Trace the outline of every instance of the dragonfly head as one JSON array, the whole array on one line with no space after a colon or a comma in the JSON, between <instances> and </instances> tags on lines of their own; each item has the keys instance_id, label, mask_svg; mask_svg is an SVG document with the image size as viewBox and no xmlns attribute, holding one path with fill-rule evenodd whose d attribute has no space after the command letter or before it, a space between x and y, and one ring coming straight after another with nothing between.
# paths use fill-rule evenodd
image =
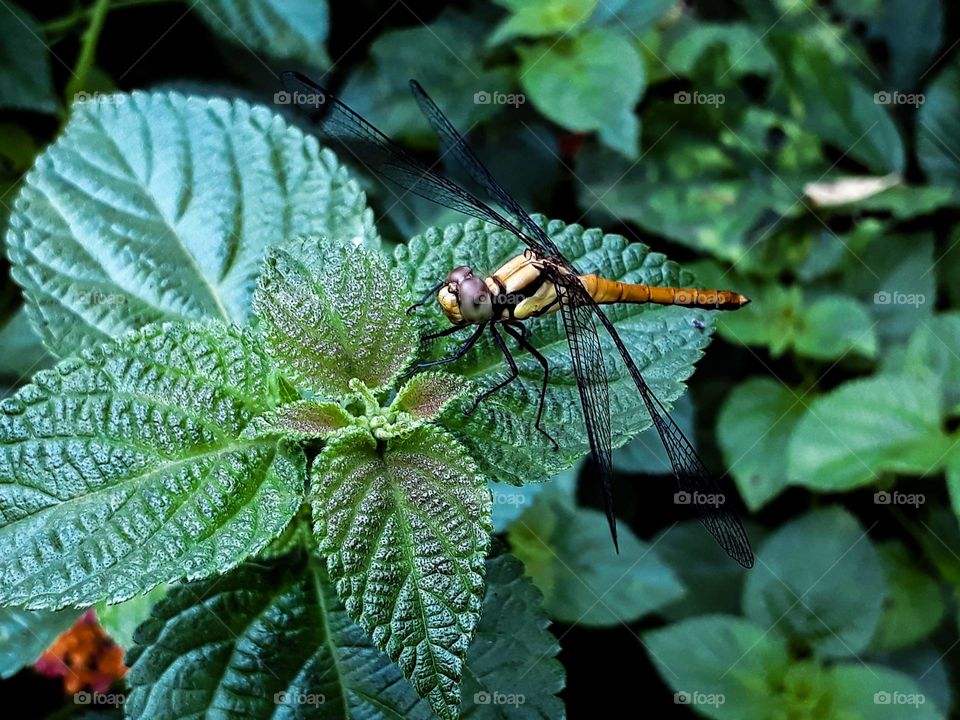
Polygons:
<instances>
[{"instance_id":1,"label":"dragonfly head","mask_svg":"<svg viewBox=\"0 0 960 720\"><path fill-rule=\"evenodd\" d=\"M493 305L490 291L483 279L474 275L472 269L466 266L459 266L449 273L444 284L439 290L438 299L442 309L450 321L455 324L465 323L480 323L490 321L493 316Z\"/></svg>"}]
</instances>

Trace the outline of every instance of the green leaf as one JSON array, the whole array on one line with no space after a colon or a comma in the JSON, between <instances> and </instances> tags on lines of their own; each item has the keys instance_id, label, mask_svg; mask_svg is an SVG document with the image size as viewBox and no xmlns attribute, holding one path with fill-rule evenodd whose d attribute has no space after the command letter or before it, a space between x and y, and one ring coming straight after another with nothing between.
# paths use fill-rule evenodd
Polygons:
<instances>
[{"instance_id":1,"label":"green leaf","mask_svg":"<svg viewBox=\"0 0 960 720\"><path fill-rule=\"evenodd\" d=\"M805 408L800 392L791 389L780 382L766 377L756 377L739 384L727 398L717 419L717 440L724 454L725 465L736 481L740 494L751 511L755 511L779 494L787 485L787 452L791 436L797 423L804 416Z\"/></svg>"},{"instance_id":2,"label":"green leaf","mask_svg":"<svg viewBox=\"0 0 960 720\"><path fill-rule=\"evenodd\" d=\"M671 464L664 445L655 432L646 431L640 434L628 443L614 452L612 457L614 469L621 473L667 474L671 473ZM686 437L693 441L695 436L694 427L694 406L690 395L683 395L676 403L671 411L671 416Z\"/></svg>"},{"instance_id":3,"label":"green leaf","mask_svg":"<svg viewBox=\"0 0 960 720\"><path fill-rule=\"evenodd\" d=\"M329 66L330 60L324 47L329 31L329 13L327 0L205 0L193 6L207 24L216 32L227 40L241 46L254 55L262 54L301 62L319 68Z\"/></svg>"},{"instance_id":4,"label":"green leaf","mask_svg":"<svg viewBox=\"0 0 960 720\"><path fill-rule=\"evenodd\" d=\"M960 64L954 61L943 70L927 90L924 104L919 108L917 122L917 153L920 164L930 181L939 184L956 185L960 184L960 106Z\"/></svg>"},{"instance_id":5,"label":"green leaf","mask_svg":"<svg viewBox=\"0 0 960 720\"><path fill-rule=\"evenodd\" d=\"M903 720L908 717L912 720L943 720L946 716L926 696L919 685L911 677L873 664L850 664L837 666L830 669L830 675L833 686L834 717L862 718L872 720Z\"/></svg>"},{"instance_id":6,"label":"green leaf","mask_svg":"<svg viewBox=\"0 0 960 720\"><path fill-rule=\"evenodd\" d=\"M549 40L518 50L521 59L520 76L524 88L534 105L547 117L563 127L576 131L606 130L622 140L610 147L627 158L636 159L639 125L634 122L632 136L626 141L621 131L613 130L624 125L642 96L646 85L645 65L636 48L619 29L594 28L583 33L557 41ZM605 133L601 133L601 140L610 137Z\"/></svg>"},{"instance_id":7,"label":"green leaf","mask_svg":"<svg viewBox=\"0 0 960 720\"><path fill-rule=\"evenodd\" d=\"M23 379L48 366L52 359L44 348L40 339L31 326L25 310L21 308L10 318L0 331L0 345L3 349L3 353L0 357L0 374L17 379Z\"/></svg>"},{"instance_id":8,"label":"green leaf","mask_svg":"<svg viewBox=\"0 0 960 720\"><path fill-rule=\"evenodd\" d=\"M941 0L886 0L877 7L880 12L874 15L876 21L871 24L871 35L883 37L889 49L889 74L893 89L909 92L916 89L935 59L943 41L943 13Z\"/></svg>"},{"instance_id":9,"label":"green leaf","mask_svg":"<svg viewBox=\"0 0 960 720\"><path fill-rule=\"evenodd\" d=\"M706 615L688 619L644 634L645 648L663 681L675 691L675 703L692 705L702 714L721 720L765 720L770 717L770 706L783 707L782 698L769 696L776 692L775 678L786 676L789 661L785 644L777 635L740 618L721 615Z\"/></svg>"},{"instance_id":10,"label":"green leaf","mask_svg":"<svg viewBox=\"0 0 960 720\"><path fill-rule=\"evenodd\" d=\"M244 432L244 437L262 437L272 435L279 435L300 440L327 438L349 427L352 423L352 418L339 404L332 402L316 402L312 400L302 400L286 404L257 418Z\"/></svg>"},{"instance_id":11,"label":"green leaf","mask_svg":"<svg viewBox=\"0 0 960 720\"><path fill-rule=\"evenodd\" d=\"M518 486L495 482L491 480L487 482L491 492L493 505L492 518L495 533L505 532L517 520L546 488L553 486L549 483L529 483L522 486ZM564 473L575 473L579 467L575 465Z\"/></svg>"},{"instance_id":12,"label":"green leaf","mask_svg":"<svg viewBox=\"0 0 960 720\"><path fill-rule=\"evenodd\" d=\"M634 36L639 36L651 29L659 20L670 12L678 9L678 0L647 0L643 2L635 2L631 0L605 0L598 3L588 22L592 26L607 25L614 28L627 28Z\"/></svg>"},{"instance_id":13,"label":"green leaf","mask_svg":"<svg viewBox=\"0 0 960 720\"><path fill-rule=\"evenodd\" d=\"M931 372L936 379L943 394L944 409L951 414L960 410L960 312L938 314L919 326L910 338L904 357L905 370L917 375L921 379L926 379Z\"/></svg>"},{"instance_id":14,"label":"green leaf","mask_svg":"<svg viewBox=\"0 0 960 720\"><path fill-rule=\"evenodd\" d=\"M419 695L428 699L434 712L442 718L456 718L460 702L460 684L467 647L479 619L484 585L484 561L492 529L490 495L483 477L464 450L443 431L423 425L406 436L387 441L382 447L367 433L355 432L328 445L317 459L311 473L313 515L321 553L327 558L329 572L349 613L411 680Z\"/></svg>"},{"instance_id":15,"label":"green leaf","mask_svg":"<svg viewBox=\"0 0 960 720\"><path fill-rule=\"evenodd\" d=\"M600 512L575 506L572 501L563 499L548 491L537 498L532 507L510 526L509 537L512 550L524 563L526 571L544 594L545 608L554 620L586 626L616 626L634 621L680 598L685 590L668 566L663 564L651 547L638 539L626 525L620 526L620 555L615 552L604 516Z\"/></svg>"},{"instance_id":16,"label":"green leaf","mask_svg":"<svg viewBox=\"0 0 960 720\"><path fill-rule=\"evenodd\" d=\"M150 617L153 606L160 601L168 594L170 586L162 583L145 594L139 595L117 604L98 603L95 608L98 621L103 628L118 645L129 651L134 645L134 634L138 627Z\"/></svg>"},{"instance_id":17,"label":"green leaf","mask_svg":"<svg viewBox=\"0 0 960 720\"><path fill-rule=\"evenodd\" d=\"M915 559L903 544L890 540L879 546L880 556L888 582L889 592L878 626L870 644L871 652L887 652L915 644L929 635L936 629L946 612L941 590L937 582L917 567Z\"/></svg>"},{"instance_id":18,"label":"green leaf","mask_svg":"<svg viewBox=\"0 0 960 720\"><path fill-rule=\"evenodd\" d=\"M887 592L887 584L879 557L864 530L853 516L838 507L811 512L785 525L763 543L758 552L759 562L747 578L743 596L743 606L746 616L764 628L773 627L776 633L803 644L821 658L854 657L865 650L877 627Z\"/></svg>"},{"instance_id":19,"label":"green leaf","mask_svg":"<svg viewBox=\"0 0 960 720\"><path fill-rule=\"evenodd\" d=\"M13 607L0 608L0 679L6 679L13 676L22 668L33 663L57 637L71 626L78 616L78 612L74 610L64 610L56 612L41 610L32 611Z\"/></svg>"},{"instance_id":20,"label":"green leaf","mask_svg":"<svg viewBox=\"0 0 960 720\"><path fill-rule=\"evenodd\" d=\"M856 79L856 73L838 73L830 55L808 34L775 34L772 49L780 64L788 101L798 120L841 152L859 161L877 173L903 172L905 163L905 152L898 130L881 102L876 101L873 92Z\"/></svg>"},{"instance_id":21,"label":"green leaf","mask_svg":"<svg viewBox=\"0 0 960 720\"><path fill-rule=\"evenodd\" d=\"M564 35L587 22L598 4L598 0L497 0L497 4L505 8L512 14L500 24L489 40L490 44L498 44L518 36L537 37L558 34Z\"/></svg>"},{"instance_id":22,"label":"green leaf","mask_svg":"<svg viewBox=\"0 0 960 720\"><path fill-rule=\"evenodd\" d=\"M484 39L490 30L490 23L452 8L445 11L433 22L385 32L374 40L369 50L370 60L350 75L342 93L343 100L358 113L374 122L381 131L394 138L402 138L424 145L435 145L436 137L410 94L409 79L416 78L455 126L465 133L476 124L503 110L514 109L522 100L516 97L514 82L505 68L489 67ZM398 202L402 194L392 187L385 197L386 205L412 205L413 195L406 195Z\"/></svg>"},{"instance_id":23,"label":"green leaf","mask_svg":"<svg viewBox=\"0 0 960 720\"><path fill-rule=\"evenodd\" d=\"M265 108L217 99L186 98L176 93L135 93L77 105L62 136L39 157L17 201L8 240L14 278L23 287L29 314L49 349L62 356L154 321L208 319L242 322L249 319L252 292L266 246L286 238L315 233L347 243L379 244L364 195L333 155Z\"/></svg>"},{"instance_id":24,"label":"green leaf","mask_svg":"<svg viewBox=\"0 0 960 720\"><path fill-rule=\"evenodd\" d=\"M401 276L389 268L381 255L319 237L302 239L271 251L266 260L254 298L254 310L260 321L260 331L278 366L300 387L322 395L336 396L351 392L350 381L356 377L372 390L388 386L411 359L416 347L416 331L405 311L411 302Z\"/></svg>"},{"instance_id":25,"label":"green leaf","mask_svg":"<svg viewBox=\"0 0 960 720\"><path fill-rule=\"evenodd\" d=\"M60 107L54 87L49 57L50 53L42 31L27 12L13 4L5 3L0 14L0 37L4 38L0 46L0 108L32 111L44 113L56 113Z\"/></svg>"},{"instance_id":26,"label":"green leaf","mask_svg":"<svg viewBox=\"0 0 960 720\"><path fill-rule=\"evenodd\" d=\"M301 451L270 440L238 440L245 426L275 400L274 371L249 332L215 326L154 326L38 373L33 382L0 405L0 601L39 609L122 601L157 585L183 577L198 578L229 569L267 545L289 522L301 501L306 462Z\"/></svg>"},{"instance_id":27,"label":"green leaf","mask_svg":"<svg viewBox=\"0 0 960 720\"><path fill-rule=\"evenodd\" d=\"M793 483L824 491L846 490L873 483L880 472L927 474L944 461L951 441L940 428L941 399L937 385L904 376L887 375L847 382L832 392L807 403L806 413L796 424L788 448L788 478Z\"/></svg>"},{"instance_id":28,"label":"green leaf","mask_svg":"<svg viewBox=\"0 0 960 720\"><path fill-rule=\"evenodd\" d=\"M448 405L464 394L468 388L468 384L460 377L449 373L439 372L424 372L413 376L400 390L392 404L391 409L407 412L420 419L431 420L440 415Z\"/></svg>"},{"instance_id":29,"label":"green leaf","mask_svg":"<svg viewBox=\"0 0 960 720\"><path fill-rule=\"evenodd\" d=\"M717 46L725 48L727 55L727 63L718 65L716 72L731 73L735 76L749 74L763 75L771 73L775 68L775 61L763 44L761 35L746 23L720 23L698 22L689 24L679 36L671 42L663 61L668 68L677 75L690 76L696 64L707 51Z\"/></svg>"},{"instance_id":30,"label":"green leaf","mask_svg":"<svg viewBox=\"0 0 960 720\"><path fill-rule=\"evenodd\" d=\"M535 429L533 424L543 376L541 367L528 353L515 353L520 378L485 401L468 417L454 404L443 419L490 477L513 485L552 476L589 451L562 321L556 314L527 321L534 344L550 362L550 378L542 424L561 446L559 453ZM709 322L708 313L672 307L625 305L604 308L650 386L663 403L671 403L682 394L684 382L710 339L709 333L696 327L692 321ZM475 221L429 230L396 249L395 261L416 293L430 287L457 265L470 265L480 274L493 271L524 248L512 233ZM600 231L551 220L546 229L561 250L584 273L596 272L626 282L679 286L690 285L692 277L662 255L616 235L605 235ZM613 343L601 332L610 386L613 447L618 447L651 424L631 378L618 360ZM460 361L447 367L483 389L505 379L508 368L494 342L485 337ZM435 303L423 312L425 327L436 330L450 325ZM464 340L455 338L433 342L431 357L450 354Z\"/></svg>"},{"instance_id":31,"label":"green leaf","mask_svg":"<svg viewBox=\"0 0 960 720\"><path fill-rule=\"evenodd\" d=\"M867 357L873 357L878 349L874 327L876 323L861 303L844 295L828 295L817 299L804 311L798 331L792 342L798 355L821 360L837 359L854 352Z\"/></svg>"},{"instance_id":32,"label":"green leaf","mask_svg":"<svg viewBox=\"0 0 960 720\"><path fill-rule=\"evenodd\" d=\"M300 551L268 565L246 563L223 577L173 588L169 596L155 607L151 618L140 627L128 657L131 692L126 707L127 718L178 719L187 716L212 716L259 719L278 718L430 718L430 713L394 665L346 615L320 562Z\"/></svg>"},{"instance_id":33,"label":"green leaf","mask_svg":"<svg viewBox=\"0 0 960 720\"><path fill-rule=\"evenodd\" d=\"M463 683L463 697L459 717L465 720L498 720L509 717L518 717L547 720L562 720L565 716L563 701L556 697L565 685L565 671L557 656L560 650L559 642L549 631L549 621L542 609L542 597L524 571L523 565L510 555L506 554L488 560L486 564L487 587L482 616L476 628L475 638L468 651ZM521 698L519 703L510 703Z\"/></svg>"}]
</instances>

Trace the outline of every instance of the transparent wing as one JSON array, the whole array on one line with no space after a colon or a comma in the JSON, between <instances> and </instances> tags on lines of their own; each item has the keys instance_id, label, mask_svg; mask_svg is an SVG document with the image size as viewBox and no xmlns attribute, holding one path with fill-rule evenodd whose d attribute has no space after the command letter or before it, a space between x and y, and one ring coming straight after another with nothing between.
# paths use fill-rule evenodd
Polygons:
<instances>
[{"instance_id":1,"label":"transparent wing","mask_svg":"<svg viewBox=\"0 0 960 720\"><path fill-rule=\"evenodd\" d=\"M537 252L543 250L530 241L519 228L495 210L452 181L428 167L327 91L300 73L286 72L280 77L293 102L315 123L326 137L334 141L369 171L404 190L436 203L487 222L494 223L518 236Z\"/></svg>"},{"instance_id":2,"label":"transparent wing","mask_svg":"<svg viewBox=\"0 0 960 720\"><path fill-rule=\"evenodd\" d=\"M486 195L520 223L522 229L529 235L528 244L543 257L552 256L571 271L575 271L572 265L562 254L559 249L542 228L536 224L523 208L498 182L480 160L453 125L416 80L410 80L411 91L425 117L440 139L442 152L452 154ZM534 247L530 241L531 237L539 247Z\"/></svg>"},{"instance_id":3,"label":"transparent wing","mask_svg":"<svg viewBox=\"0 0 960 720\"><path fill-rule=\"evenodd\" d=\"M561 311L574 372L578 387L587 434L593 458L599 470L600 486L604 507L614 544L619 553L612 491L611 424L608 385L601 344L590 305L585 299L592 303L592 299L584 292L576 276L559 275L556 280Z\"/></svg>"},{"instance_id":4,"label":"transparent wing","mask_svg":"<svg viewBox=\"0 0 960 720\"><path fill-rule=\"evenodd\" d=\"M590 296L580 286L571 293L580 296L578 302L592 311L606 328L614 342L637 387L646 408L665 448L680 489L691 496L691 505L696 512L700 521L730 557L746 568L754 567L754 557L747 534L737 514L725 504L730 495L722 490L718 478L710 472L694 448L645 381L614 326Z\"/></svg>"}]
</instances>

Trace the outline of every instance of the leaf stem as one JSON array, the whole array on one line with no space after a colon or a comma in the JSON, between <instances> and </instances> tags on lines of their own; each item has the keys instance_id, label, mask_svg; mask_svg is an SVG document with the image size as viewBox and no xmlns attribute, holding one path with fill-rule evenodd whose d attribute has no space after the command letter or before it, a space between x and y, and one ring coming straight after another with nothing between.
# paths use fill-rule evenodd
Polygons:
<instances>
[{"instance_id":1,"label":"leaf stem","mask_svg":"<svg viewBox=\"0 0 960 720\"><path fill-rule=\"evenodd\" d=\"M110 0L97 0L91 9L89 24L82 37L82 44L73 75L66 87L67 102L68 106L72 97L84 87L86 80L95 58L97 45L110 5Z\"/></svg>"},{"instance_id":2,"label":"leaf stem","mask_svg":"<svg viewBox=\"0 0 960 720\"><path fill-rule=\"evenodd\" d=\"M71 30L93 14L95 7L83 7L76 10L71 14L42 23L41 27L45 33L49 35L69 32ZM110 10L116 10L133 7L173 2L177 0L118 0L110 5Z\"/></svg>"}]
</instances>

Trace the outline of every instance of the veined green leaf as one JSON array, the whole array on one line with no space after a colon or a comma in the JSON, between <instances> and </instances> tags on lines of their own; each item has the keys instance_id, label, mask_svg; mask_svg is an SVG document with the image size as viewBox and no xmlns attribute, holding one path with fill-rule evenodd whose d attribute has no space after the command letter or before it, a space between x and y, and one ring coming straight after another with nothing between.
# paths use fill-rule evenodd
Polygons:
<instances>
[{"instance_id":1,"label":"veined green leaf","mask_svg":"<svg viewBox=\"0 0 960 720\"><path fill-rule=\"evenodd\" d=\"M428 699L435 713L446 720L458 717L463 662L480 615L484 584L484 561L492 529L490 494L485 480L464 450L442 430L423 425L407 435L378 444L369 433L356 432L327 445L311 469L312 504L320 552L327 557L329 571L348 612L401 669L420 695Z\"/></svg>"},{"instance_id":2,"label":"veined green leaf","mask_svg":"<svg viewBox=\"0 0 960 720\"><path fill-rule=\"evenodd\" d=\"M275 361L300 387L322 395L336 396L351 392L350 381L356 378L373 390L388 386L411 359L416 347L416 329L404 311L411 303L402 277L379 256L357 247L320 238L306 238L272 250L266 259L254 300L255 311L260 320L260 330Z\"/></svg>"},{"instance_id":3,"label":"veined green leaf","mask_svg":"<svg viewBox=\"0 0 960 720\"><path fill-rule=\"evenodd\" d=\"M329 29L329 13L327 0L205 0L192 6L212 29L227 40L241 46L250 52L299 61L315 67L326 67L331 62L324 47Z\"/></svg>"},{"instance_id":4,"label":"veined green leaf","mask_svg":"<svg viewBox=\"0 0 960 720\"><path fill-rule=\"evenodd\" d=\"M26 610L14 607L0 608L0 679L5 679L14 675L22 668L34 662L49 645L77 619L78 611L69 609L59 611L37 610Z\"/></svg>"},{"instance_id":5,"label":"veined green leaf","mask_svg":"<svg viewBox=\"0 0 960 720\"><path fill-rule=\"evenodd\" d=\"M305 470L303 452L270 439L238 439L245 426L275 400L274 371L250 332L216 326L164 324L150 327L38 373L33 382L0 405L0 602L50 608L124 600L162 583L183 577L197 578L227 570L261 549L287 525L301 501Z\"/></svg>"},{"instance_id":6,"label":"veined green leaf","mask_svg":"<svg viewBox=\"0 0 960 720\"><path fill-rule=\"evenodd\" d=\"M62 137L40 156L16 202L8 242L14 277L23 288L31 320L52 352L62 356L154 321L212 319L239 323L249 318L252 292L266 246L287 238L315 232L345 243L378 245L379 241L363 193L331 153L263 107L252 107L243 102L183 97L177 93L134 93L78 104Z\"/></svg>"},{"instance_id":7,"label":"veined green leaf","mask_svg":"<svg viewBox=\"0 0 960 720\"><path fill-rule=\"evenodd\" d=\"M468 384L461 378L453 374L441 372L423 372L415 375L401 388L392 404L392 409L407 412L421 419L430 420L441 414L446 407L464 393L468 388Z\"/></svg>"},{"instance_id":8,"label":"veined green leaf","mask_svg":"<svg viewBox=\"0 0 960 720\"><path fill-rule=\"evenodd\" d=\"M461 405L454 404L444 416L444 424L452 428L487 474L495 480L517 484L558 473L588 451L577 389L571 368L565 330L557 314L527 321L533 343L550 362L550 380L542 424L562 448L558 453L533 427L542 380L542 368L528 353L514 350L520 373L519 380L484 401L472 415L464 416ZM709 341L711 333L694 325L694 319L709 324L709 313L675 307L624 305L604 308L651 387L664 404L674 401L683 391L683 384ZM396 250L395 261L416 293L432 286L457 265L469 265L478 273L492 272L524 248L515 235L474 220L426 232ZM690 285L693 277L659 254L638 243L628 244L624 238L552 220L546 229L563 252L584 273L596 272L623 281L656 285ZM614 447L619 446L651 424L632 380L618 359L614 345L600 330L609 377ZM448 372L461 374L482 389L506 378L508 366L492 341L485 337L460 361L447 366ZM435 330L450 325L435 303L422 312L425 327ZM455 337L434 342L431 357L451 354L463 340Z\"/></svg>"},{"instance_id":9,"label":"veined green leaf","mask_svg":"<svg viewBox=\"0 0 960 720\"><path fill-rule=\"evenodd\" d=\"M352 421L351 417L339 404L332 402L316 402L312 400L301 400L285 404L257 418L244 432L244 437L259 437L273 435L280 435L299 440L326 438L349 427Z\"/></svg>"}]
</instances>

